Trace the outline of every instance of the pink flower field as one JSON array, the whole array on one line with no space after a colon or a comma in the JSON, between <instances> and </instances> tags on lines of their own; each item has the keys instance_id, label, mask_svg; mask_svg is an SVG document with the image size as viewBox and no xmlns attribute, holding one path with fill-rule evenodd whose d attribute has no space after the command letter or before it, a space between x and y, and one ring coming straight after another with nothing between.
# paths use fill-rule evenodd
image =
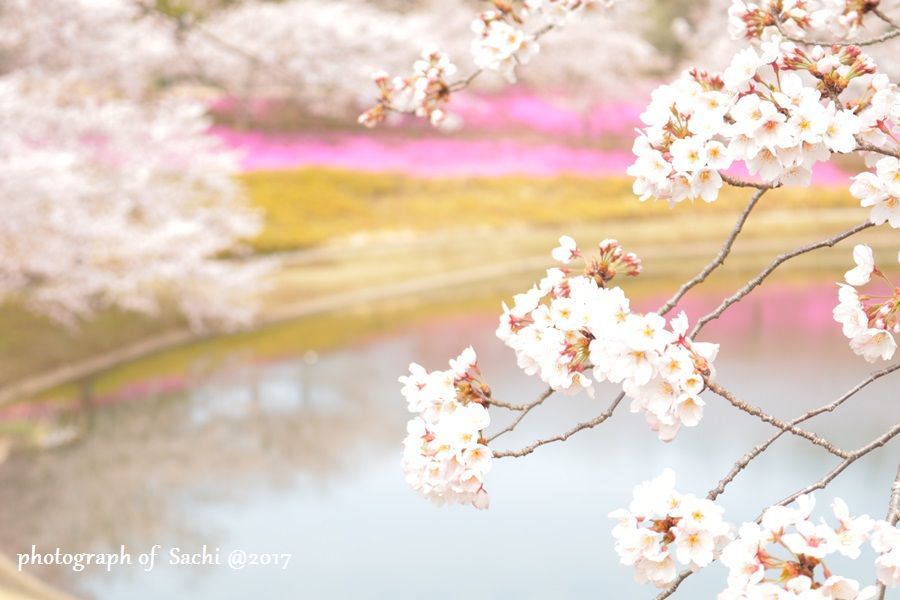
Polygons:
<instances>
[{"instance_id":1,"label":"pink flower field","mask_svg":"<svg viewBox=\"0 0 900 600\"><path fill-rule=\"evenodd\" d=\"M572 175L591 177L622 176L634 159L629 147L634 128L640 125L639 117L643 103L614 103L598 106L585 116L560 100L517 91L509 94L493 97L462 95L453 107L464 122L457 134L446 134L433 130L397 126L388 135L374 136L362 128L358 132L286 133L275 134L216 126L211 131L228 147L242 153L241 168L250 171L321 167L373 172L396 172L417 177L494 177L510 175L545 177ZM823 185L847 185L849 175L831 163L819 163L814 170L814 182ZM611 149L597 147L598 142L614 142ZM731 169L733 175L748 176L740 169Z\"/></svg>"}]
</instances>

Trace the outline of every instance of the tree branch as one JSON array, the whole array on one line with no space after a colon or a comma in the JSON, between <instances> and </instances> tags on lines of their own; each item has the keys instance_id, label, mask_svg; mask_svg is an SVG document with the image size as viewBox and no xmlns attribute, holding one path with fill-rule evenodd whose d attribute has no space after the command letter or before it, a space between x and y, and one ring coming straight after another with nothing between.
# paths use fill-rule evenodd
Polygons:
<instances>
[{"instance_id":1,"label":"tree branch","mask_svg":"<svg viewBox=\"0 0 900 600\"><path fill-rule=\"evenodd\" d=\"M891 490L888 512L885 520L893 526L900 520L900 467L899 465ZM886 586L879 581L876 585L877 589L876 600L884 600L886 590Z\"/></svg>"},{"instance_id":2,"label":"tree branch","mask_svg":"<svg viewBox=\"0 0 900 600\"><path fill-rule=\"evenodd\" d=\"M781 187L781 184L776 182L772 183L762 183L743 180L731 176L720 170L719 174L723 181L734 187L749 188L755 188L761 190L767 190Z\"/></svg>"},{"instance_id":3,"label":"tree branch","mask_svg":"<svg viewBox=\"0 0 900 600\"><path fill-rule=\"evenodd\" d=\"M487 438L487 442L490 443L503 435L514 430L530 411L542 403L554 393L553 388L549 388L539 396L538 399L522 408L520 413L510 425Z\"/></svg>"},{"instance_id":4,"label":"tree branch","mask_svg":"<svg viewBox=\"0 0 900 600\"><path fill-rule=\"evenodd\" d=\"M864 142L856 135L857 145L856 151L860 151L871 152L897 158L900 158L900 152L883 148Z\"/></svg>"},{"instance_id":5,"label":"tree branch","mask_svg":"<svg viewBox=\"0 0 900 600\"><path fill-rule=\"evenodd\" d=\"M756 277L752 279L734 294L722 302L715 310L698 320L689 335L691 339L695 338L705 325L721 316L731 305L741 300L760 284L783 263L800 255L825 247L831 247L841 241L874 225L870 222L865 222L850 229L827 239L812 243L792 251L781 254L759 273Z\"/></svg>"},{"instance_id":6,"label":"tree branch","mask_svg":"<svg viewBox=\"0 0 900 600\"><path fill-rule=\"evenodd\" d=\"M837 46L867 46L882 43L900 35L900 29L895 25L885 16L876 9L872 11L883 20L891 25L891 29L879 35L866 39L855 41L842 41L810 40L789 35L784 31L779 15L772 13L774 24L777 29L784 39L800 44L811 46L822 46L826 47Z\"/></svg>"},{"instance_id":7,"label":"tree branch","mask_svg":"<svg viewBox=\"0 0 900 600\"><path fill-rule=\"evenodd\" d=\"M728 401L735 407L749 414L757 417L761 420L782 430L804 438L828 451L832 454L841 458L847 458L849 454L829 441L817 435L780 420L770 415L758 407L749 404L738 399L729 390L706 378L707 388Z\"/></svg>"},{"instance_id":8,"label":"tree branch","mask_svg":"<svg viewBox=\"0 0 900 600\"><path fill-rule=\"evenodd\" d=\"M826 412L832 412L864 388L878 379L900 369L900 362L872 374L836 400L828 404L809 411L793 420L790 424L795 426ZM787 430L781 430L762 443L756 446L738 460L726 476L718 483L717 487L711 490L706 497L710 500L715 500L725 491L725 487L733 481L739 473L743 471L749 463L781 437Z\"/></svg>"},{"instance_id":9,"label":"tree branch","mask_svg":"<svg viewBox=\"0 0 900 600\"><path fill-rule=\"evenodd\" d=\"M825 487L844 470L854 462L874 450L886 444L900 432L900 424L896 424L894 427L868 444L850 453L846 459L820 480L813 484L779 502L778 505L785 506L791 503L799 496ZM860 384L833 403L809 413L813 416L834 408L874 380L896 370L900 365L895 365L887 369L879 372ZM658 595L655 600L663 600L671 596L685 580L693 574L693 570L683 570L670 585ZM894 495L900 503L900 493L897 492L898 486L895 482L891 503L893 507ZM729 482L725 482L710 492L708 496L711 500L715 498L714 493ZM755 521L760 522L762 514ZM799 419L807 418L806 414Z\"/></svg>"},{"instance_id":10,"label":"tree branch","mask_svg":"<svg viewBox=\"0 0 900 600\"><path fill-rule=\"evenodd\" d=\"M734 242L740 233L753 208L769 188L759 188L751 197L748 203L737 219L734 227L716 257L709 263L693 278L681 286L671 298L656 312L660 315L664 315L673 309L684 295L692 288L701 283L716 269L722 265L730 252Z\"/></svg>"},{"instance_id":11,"label":"tree branch","mask_svg":"<svg viewBox=\"0 0 900 600\"><path fill-rule=\"evenodd\" d=\"M567 431L559 435L552 437L536 441L518 450L510 450L493 452L493 458L514 457L522 457L531 453L539 447L553 442L564 441L573 435L585 429L590 429L601 424L610 418L624 397L624 392L620 392L611 403L608 409L593 419L579 424Z\"/></svg>"},{"instance_id":12,"label":"tree branch","mask_svg":"<svg viewBox=\"0 0 900 600\"><path fill-rule=\"evenodd\" d=\"M810 493L817 490L823 489L833 480L849 466L864 456L877 449L885 445L900 433L900 422L890 428L887 432L865 445L850 453L845 460L838 465L822 478L816 482L792 494L776 504L779 506L785 506L796 500L799 496ZM762 518L760 516L757 521Z\"/></svg>"},{"instance_id":13,"label":"tree branch","mask_svg":"<svg viewBox=\"0 0 900 600\"><path fill-rule=\"evenodd\" d=\"M533 403L527 404L514 404L492 398L483 399L483 402L489 405L507 409L513 411L519 412L529 410ZM553 392L552 387L542 394L542 398L538 401L542 401L545 399L545 395L548 396Z\"/></svg>"},{"instance_id":14,"label":"tree branch","mask_svg":"<svg viewBox=\"0 0 900 600\"><path fill-rule=\"evenodd\" d=\"M877 6L870 9L870 13L871 12L894 29L900 29L900 25L894 21L889 17L885 14Z\"/></svg>"}]
</instances>

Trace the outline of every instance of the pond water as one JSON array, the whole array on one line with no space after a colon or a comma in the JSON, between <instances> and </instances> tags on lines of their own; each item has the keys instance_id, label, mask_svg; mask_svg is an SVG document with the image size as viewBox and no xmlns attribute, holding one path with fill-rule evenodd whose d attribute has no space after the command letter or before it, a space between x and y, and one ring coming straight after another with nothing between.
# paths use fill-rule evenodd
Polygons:
<instances>
[{"instance_id":1,"label":"pond water","mask_svg":"<svg viewBox=\"0 0 900 600\"><path fill-rule=\"evenodd\" d=\"M663 444L624 405L608 423L523 458L497 460L487 481L493 506L483 513L468 507L435 508L405 487L399 467L400 445L407 417L396 380L412 359L437 369L470 342L479 352L480 363L497 395L515 403L529 401L543 386L516 371L514 357L493 336L496 314L477 312L416 323L315 356L307 352L261 363L241 353L224 368L179 390L93 410L89 435L72 445L53 451L16 454L0 468L0 546L10 557L36 547L74 552L117 550L122 543L135 555L157 544L191 552L219 548L223 561L231 550L293 554L288 568L207 566L188 568L159 564L148 574L139 565L107 572L95 566L77 574L64 567L35 568L30 573L79 596L106 600L178 598L244 599L263 592L267 598L653 598L654 590L634 584L631 571L616 564L607 513L630 502L631 487L671 466L679 475L678 489L703 495L747 449L766 438L772 429L710 397L701 426L683 430L672 444ZM742 397L785 419L832 400L867 375L871 367L851 354L838 329L816 314L817 294L792 290L752 298L703 334L724 345L717 364L720 380ZM721 499L730 521L753 519L764 506L823 476L838 460L806 442L782 439L733 483ZM807 427L852 449L877 436L900 418L896 383L885 377L849 403L841 414L821 416ZM896 444L864 458L818 495L823 514L835 494L845 498L856 511L883 516L899 453ZM498 448L518 447L602 412L612 389L595 399L557 396L532 413L518 431L495 442ZM725 577L717 564L687 581L678 598L714 598ZM871 580L872 567L858 562L844 572Z\"/></svg>"}]
</instances>

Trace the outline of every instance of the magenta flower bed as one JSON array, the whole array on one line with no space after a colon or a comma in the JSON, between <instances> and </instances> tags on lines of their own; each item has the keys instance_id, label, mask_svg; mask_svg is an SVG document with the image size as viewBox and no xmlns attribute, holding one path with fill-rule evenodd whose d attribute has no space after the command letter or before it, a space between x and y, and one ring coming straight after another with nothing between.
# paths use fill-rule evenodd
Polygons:
<instances>
[{"instance_id":1,"label":"magenta flower bed","mask_svg":"<svg viewBox=\"0 0 900 600\"><path fill-rule=\"evenodd\" d=\"M602 150L574 147L556 143L528 144L515 140L478 140L437 137L386 140L362 134L348 134L317 136L303 134L275 135L256 132L243 132L217 127L213 131L228 147L242 152L241 167L246 171L289 169L307 167L327 167L370 172L395 172L418 177L491 177L515 174L546 177L568 174L592 177L625 176L625 170L633 161L632 153L624 150ZM819 163L814 170L814 183L846 185L850 176L831 163ZM731 168L730 173L746 178L743 168Z\"/></svg>"},{"instance_id":2,"label":"magenta flower bed","mask_svg":"<svg viewBox=\"0 0 900 600\"><path fill-rule=\"evenodd\" d=\"M623 176L634 158L628 148L645 103L613 103L596 107L586 116L561 100L515 90L499 96L460 95L454 102L454 111L463 118L465 134L491 134L465 139L446 135L436 131L401 127L395 136L374 135L361 127L358 133L294 133L274 134L214 127L211 132L229 147L242 153L241 167L246 171L289 169L307 167L326 167L371 172L395 172L418 177L491 177L507 175L524 175L547 177L568 174L591 177ZM814 170L814 183L845 185L849 176L831 163L820 163ZM602 149L579 146L587 134L593 140L613 137L622 149ZM523 132L538 141L522 141ZM734 168L732 174L745 177L746 173ZM256 111L267 110L261 104Z\"/></svg>"}]
</instances>

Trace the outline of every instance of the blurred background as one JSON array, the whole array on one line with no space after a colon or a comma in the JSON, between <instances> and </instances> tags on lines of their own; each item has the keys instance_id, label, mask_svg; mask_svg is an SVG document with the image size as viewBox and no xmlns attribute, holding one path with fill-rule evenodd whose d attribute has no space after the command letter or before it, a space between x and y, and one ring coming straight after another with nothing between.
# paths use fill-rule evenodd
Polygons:
<instances>
[{"instance_id":1,"label":"blurred background","mask_svg":"<svg viewBox=\"0 0 900 600\"><path fill-rule=\"evenodd\" d=\"M589 11L541 39L542 49L513 86L487 75L450 103L459 124L447 132L401 117L376 130L363 130L355 118L374 102L373 70L404 74L426 44L441 47L468 74L469 23L488 2L309 0L3 0L0 11L0 370L0 598L243 598L263 591L272 598L582 598L606 590L622 598L649 597L616 562L606 513L629 502L631 486L672 466L680 475L679 490L703 493L768 430L712 401L702 424L664 446L637 416L623 411L605 426L524 458L497 460L488 480L493 505L489 511L432 508L404 485L398 462L407 416L396 379L413 360L435 370L472 343L491 387L509 401L528 402L543 388L516 370L514 356L493 336L501 301L531 285L552 263L548 252L565 232L586 247L612 236L644 259L645 272L625 288L638 310L652 310L714 255L750 193L728 189L714 205L639 203L624 172L640 113L652 89L690 64L719 70L739 45L726 37L726 0L633 0L606 11ZM702 335L721 344L720 375L738 395L785 419L832 400L869 373L831 318L838 281L851 264L849 243L793 261ZM846 189L862 163L840 159L816 169L812 187L767 193L724 267L681 303L694 321L780 253L843 230L868 216ZM146 551L153 545L294 553L288 570L157 567L153 572L45 567L17 573L14 556L32 546L73 552ZM730 520L746 519L834 466L832 457L808 445L784 439L730 487L723 499ZM851 449L898 419L896 384L881 379L841 415L820 417L810 428ZM834 494L880 516L896 467L896 449L870 455L836 482ZM602 398L558 398L535 411L502 445L512 449L602 412ZM896 274L896 234L879 227L860 236ZM715 566L682 586L684 598L713 598L724 573ZM896 53L874 49L881 68L897 76Z\"/></svg>"}]
</instances>

